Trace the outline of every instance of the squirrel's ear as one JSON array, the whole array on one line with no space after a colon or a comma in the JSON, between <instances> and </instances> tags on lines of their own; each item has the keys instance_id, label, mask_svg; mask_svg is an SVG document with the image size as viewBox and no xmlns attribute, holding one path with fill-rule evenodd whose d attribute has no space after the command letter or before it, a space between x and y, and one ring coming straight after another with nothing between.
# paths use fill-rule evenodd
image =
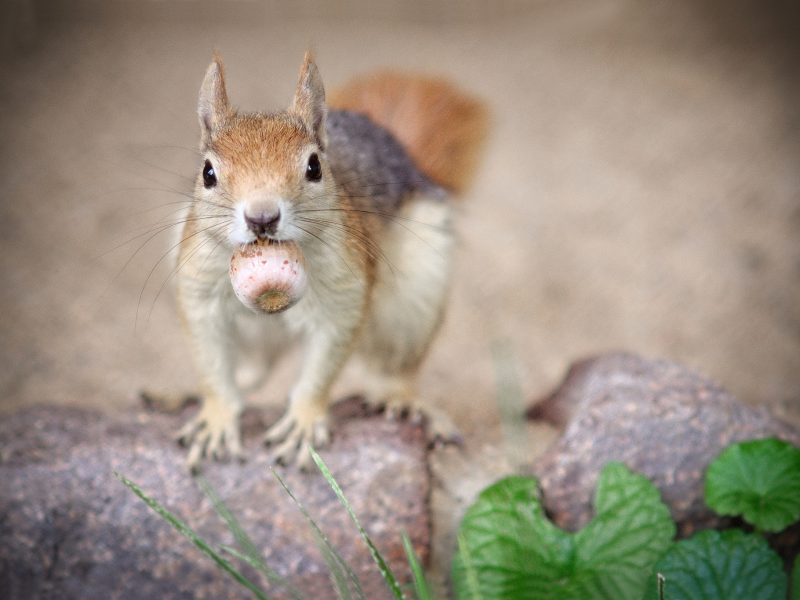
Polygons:
<instances>
[{"instance_id":1,"label":"squirrel's ear","mask_svg":"<svg viewBox=\"0 0 800 600\"><path fill-rule=\"evenodd\" d=\"M215 52L213 60L207 70L200 92L198 106L198 111L202 134L202 140L206 143L214 130L227 115L229 110L225 84L224 70L219 55Z\"/></svg>"},{"instance_id":2,"label":"squirrel's ear","mask_svg":"<svg viewBox=\"0 0 800 600\"><path fill-rule=\"evenodd\" d=\"M327 109L325 101L325 93L321 77L313 59L312 51L307 51L302 66L298 86L292 106L292 111L302 118L312 131L320 148L324 150L327 144L327 138L325 126L327 115Z\"/></svg>"}]
</instances>

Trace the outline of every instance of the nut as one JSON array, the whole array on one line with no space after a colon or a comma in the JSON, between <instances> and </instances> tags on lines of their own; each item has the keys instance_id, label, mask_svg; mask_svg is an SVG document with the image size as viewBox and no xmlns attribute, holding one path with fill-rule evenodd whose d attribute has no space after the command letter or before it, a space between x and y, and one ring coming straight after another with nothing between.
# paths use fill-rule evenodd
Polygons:
<instances>
[{"instance_id":1,"label":"nut","mask_svg":"<svg viewBox=\"0 0 800 600\"><path fill-rule=\"evenodd\" d=\"M236 296L243 304L256 312L265 313L279 313L291 307L301 299L307 286L307 278L305 258L299 246L292 241L259 240L253 243L239 247L232 255L230 269L231 282Z\"/></svg>"}]
</instances>

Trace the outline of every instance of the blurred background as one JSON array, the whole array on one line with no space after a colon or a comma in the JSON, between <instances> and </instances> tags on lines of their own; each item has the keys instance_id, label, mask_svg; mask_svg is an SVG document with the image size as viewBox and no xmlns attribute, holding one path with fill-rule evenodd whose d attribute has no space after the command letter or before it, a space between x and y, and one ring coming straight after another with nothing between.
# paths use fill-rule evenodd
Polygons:
<instances>
[{"instance_id":1,"label":"blurred background","mask_svg":"<svg viewBox=\"0 0 800 600\"><path fill-rule=\"evenodd\" d=\"M5 0L0 9L2 34L0 91L0 412L43 402L115 409L134 405L139 389L190 391L197 387L174 305L169 252L178 236L168 224L187 197L198 168L196 102L204 71L215 47L225 60L231 103L245 110L279 109L291 98L305 48L314 47L325 84L332 87L358 74L384 66L444 75L489 104L493 117L492 133L474 186L459 207L457 263L448 317L422 374L422 394L430 402L451 412L474 450L493 440L498 427L491 345L500 340L513 351L526 399L539 398L560 380L571 361L611 349L679 360L716 378L741 399L798 419L800 400L800 16L797 2L725 0L339 0ZM272 382L252 402L281 405L295 372L296 356L282 364ZM338 397L358 388L359 367L355 363L337 388Z\"/></svg>"},{"instance_id":2,"label":"blurred background","mask_svg":"<svg viewBox=\"0 0 800 600\"><path fill-rule=\"evenodd\" d=\"M375 68L392 67L446 76L489 104L493 117L492 133L474 186L459 205L454 225L458 240L453 288L446 320L421 376L423 399L450 412L465 436L465 447L432 453L433 575L446 580L460 516L479 490L516 466L504 446L497 401L495 354L514 364L525 401L538 399L559 383L572 361L614 349L681 361L717 379L741 399L800 424L800 3L789 0L0 0L0 414L40 403L118 410L138 405L139 390L187 394L198 387L174 304L172 250L179 236L172 224L189 197L198 168L197 93L214 48L225 60L230 100L243 110L278 110L292 98L304 50L311 45L328 88ZM295 351L251 402L281 408L299 362ZM558 434L551 427L530 424L519 456L535 456ZM352 363L334 392L337 399L359 389L359 363Z\"/></svg>"}]
</instances>

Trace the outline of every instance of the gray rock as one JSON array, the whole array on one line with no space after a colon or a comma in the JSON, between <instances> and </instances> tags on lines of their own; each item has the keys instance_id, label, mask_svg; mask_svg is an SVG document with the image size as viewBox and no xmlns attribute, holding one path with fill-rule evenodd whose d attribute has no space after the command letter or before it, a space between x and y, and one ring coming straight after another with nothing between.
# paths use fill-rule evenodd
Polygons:
<instances>
[{"instance_id":1,"label":"gray rock","mask_svg":"<svg viewBox=\"0 0 800 600\"><path fill-rule=\"evenodd\" d=\"M562 437L532 465L531 471L541 482L547 509L556 525L572 531L582 528L592 517L592 499L598 474L609 461L622 461L632 470L646 475L660 490L678 526L678 537L687 537L700 528L725 526L729 521L714 514L704 504L704 474L707 467L728 445L740 441L775 436L800 447L800 431L770 415L763 409L757 410L739 402L714 381L678 363L661 360L650 360L620 352L586 360L573 365L563 383L551 396L529 409L528 418L543 419L565 427Z\"/></svg>"},{"instance_id":2,"label":"gray rock","mask_svg":"<svg viewBox=\"0 0 800 600\"><path fill-rule=\"evenodd\" d=\"M149 599L253 598L195 547L128 490L112 475L115 470L134 482L215 546L238 546L216 512L184 470L184 456L171 437L185 417L140 411L114 416L68 408L38 408L5 417L0 425L0 596L5 599ZM357 416L359 403L353 399L334 408L334 444L320 453L350 501L357 516L395 572L405 580L411 579L401 542L401 531L406 529L423 561L427 559L430 537L429 488L424 431L408 422L390 423L380 416ZM247 411L244 421L245 446L250 460L246 463L209 463L204 474L265 555L270 566L301 589L310 598L336 598L327 570L304 518L270 470L270 456L256 441L269 419L257 411ZM391 598L389 592L355 526L320 473L305 474L293 467L276 469L361 580L368 598ZM245 566L242 571L275 598L287 597L266 584L254 570Z\"/></svg>"}]
</instances>

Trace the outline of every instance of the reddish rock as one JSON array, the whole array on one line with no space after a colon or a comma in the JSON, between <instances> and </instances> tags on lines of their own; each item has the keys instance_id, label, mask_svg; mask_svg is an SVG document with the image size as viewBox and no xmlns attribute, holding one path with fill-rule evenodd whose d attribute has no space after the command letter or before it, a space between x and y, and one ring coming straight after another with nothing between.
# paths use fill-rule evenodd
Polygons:
<instances>
[{"instance_id":1,"label":"reddish rock","mask_svg":"<svg viewBox=\"0 0 800 600\"><path fill-rule=\"evenodd\" d=\"M0 424L0 586L0 597L11 600L37 598L134 599L253 598L125 487L112 475L115 470L134 482L201 535L213 547L238 544L184 469L184 456L171 437L185 417L144 412L111 416L68 408L40 408L5 417ZM426 560L430 541L429 488L424 431L408 422L390 423L379 416L359 416L357 400L339 404L334 411L333 447L320 452L363 525L396 573L405 581L411 579L401 542L401 531L407 531L421 557ZM248 411L243 422L248 463L208 463L204 474L264 554L270 567L294 583L309 599L335 598L327 567L316 547L306 520L272 474L269 452L258 445L257 436L271 419L256 411ZM392 598L350 517L320 473L305 474L291 467L276 469L360 579L368 598ZM246 565L242 570L273 597L285 597Z\"/></svg>"},{"instance_id":2,"label":"reddish rock","mask_svg":"<svg viewBox=\"0 0 800 600\"><path fill-rule=\"evenodd\" d=\"M541 418L565 427L562 437L532 465L531 472L541 481L546 507L556 524L568 530L580 530L593 516L591 503L598 474L609 461L621 461L634 471L644 474L659 488L678 526L679 537L687 537L700 528L724 526L728 521L715 515L704 503L704 474L707 467L727 446L735 442L775 436L800 447L800 431L768 414L764 409L757 410L739 402L716 382L678 363L661 360L650 360L629 354L611 354L579 362L571 368L563 383L552 395L528 410L528 418Z\"/></svg>"}]
</instances>

